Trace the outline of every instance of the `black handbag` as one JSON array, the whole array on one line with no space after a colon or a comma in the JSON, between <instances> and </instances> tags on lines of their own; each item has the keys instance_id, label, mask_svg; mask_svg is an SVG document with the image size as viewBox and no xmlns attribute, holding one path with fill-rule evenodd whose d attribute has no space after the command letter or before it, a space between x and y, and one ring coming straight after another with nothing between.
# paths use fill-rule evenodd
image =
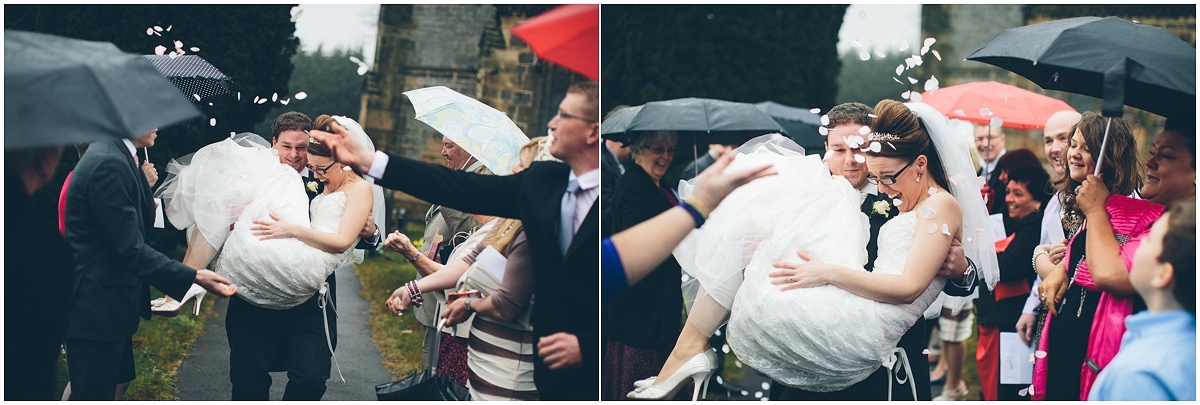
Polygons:
<instances>
[{"instance_id":1,"label":"black handbag","mask_svg":"<svg viewBox=\"0 0 1200 405\"><path fill-rule=\"evenodd\" d=\"M440 374L433 370L428 369L409 376L398 381L376 385L376 393L378 401L414 401L418 400L431 401L471 401L469 390L451 379L448 375Z\"/></svg>"}]
</instances>

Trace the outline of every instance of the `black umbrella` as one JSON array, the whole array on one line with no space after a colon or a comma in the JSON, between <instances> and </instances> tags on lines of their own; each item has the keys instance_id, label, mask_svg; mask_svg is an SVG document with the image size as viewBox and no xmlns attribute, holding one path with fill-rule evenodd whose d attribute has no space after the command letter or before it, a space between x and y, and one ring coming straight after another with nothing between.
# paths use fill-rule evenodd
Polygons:
<instances>
[{"instance_id":1,"label":"black umbrella","mask_svg":"<svg viewBox=\"0 0 1200 405\"><path fill-rule=\"evenodd\" d=\"M684 98L651 102L642 105L638 110L626 114L632 114L623 128L619 128L624 122L624 114L620 115L626 109L615 112L608 120L613 125L602 125L602 134L605 138L630 143L642 132L663 131L673 131L697 144L706 144L715 143L739 145L747 140L763 134L776 132L787 133L784 129L769 116L751 104L703 98Z\"/></svg>"},{"instance_id":2,"label":"black umbrella","mask_svg":"<svg viewBox=\"0 0 1200 405\"><path fill-rule=\"evenodd\" d=\"M4 30L5 149L49 146L106 139L135 137L155 128L199 116L197 109L178 95L177 90L144 59L138 55L124 53L111 43L79 40L44 34L10 30Z\"/></svg>"},{"instance_id":3,"label":"black umbrella","mask_svg":"<svg viewBox=\"0 0 1200 405\"><path fill-rule=\"evenodd\" d=\"M991 64L1021 75L1047 90L1057 90L1097 97L1104 100L1103 115L1111 117L1122 117L1124 104L1169 117L1181 112L1195 112L1196 50L1175 35L1160 27L1144 25L1117 18L1080 17L1042 23L1005 30L970 55L967 59Z\"/></svg>"},{"instance_id":4,"label":"black umbrella","mask_svg":"<svg viewBox=\"0 0 1200 405\"><path fill-rule=\"evenodd\" d=\"M232 93L229 87L231 79L207 61L196 55L170 56L172 55L143 55L162 75L168 79L190 100L194 102L206 102Z\"/></svg>"},{"instance_id":5,"label":"black umbrella","mask_svg":"<svg viewBox=\"0 0 1200 405\"><path fill-rule=\"evenodd\" d=\"M632 118L644 107L640 105L632 107L626 107L611 113L601 124L601 134L604 138L619 141L628 144L631 139L626 136L627 129Z\"/></svg>"},{"instance_id":6,"label":"black umbrella","mask_svg":"<svg viewBox=\"0 0 1200 405\"><path fill-rule=\"evenodd\" d=\"M1168 117L1195 113L1196 50L1165 29L1115 18L1081 17L1042 23L1005 30L970 55L967 59L991 64L1018 74L1049 90L1057 90L1097 97L1104 100L1102 114L1107 117L1121 117L1124 104ZM1100 171L1107 142L1108 129L1106 125L1104 140L1096 165L1096 175Z\"/></svg>"},{"instance_id":7,"label":"black umbrella","mask_svg":"<svg viewBox=\"0 0 1200 405\"><path fill-rule=\"evenodd\" d=\"M805 109L788 106L771 101L766 101L754 104L758 108L766 113L785 129L792 139L809 153L823 153L825 139L819 134L820 120L820 115Z\"/></svg>"}]
</instances>

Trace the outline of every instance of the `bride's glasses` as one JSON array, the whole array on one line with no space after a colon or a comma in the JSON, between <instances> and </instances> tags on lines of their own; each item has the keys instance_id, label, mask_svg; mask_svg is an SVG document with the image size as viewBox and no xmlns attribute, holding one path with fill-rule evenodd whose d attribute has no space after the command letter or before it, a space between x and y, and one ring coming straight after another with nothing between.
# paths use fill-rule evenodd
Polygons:
<instances>
[{"instance_id":1,"label":"bride's glasses","mask_svg":"<svg viewBox=\"0 0 1200 405\"><path fill-rule=\"evenodd\" d=\"M867 175L867 180L872 184L890 186L896 183L897 177L903 173L915 160L912 160L897 172L893 174L880 177L876 177L870 174Z\"/></svg>"},{"instance_id":2,"label":"bride's glasses","mask_svg":"<svg viewBox=\"0 0 1200 405\"><path fill-rule=\"evenodd\" d=\"M310 164L308 168L314 172L322 175L326 175L328 171L332 168L333 165L337 163L338 162L331 162L331 164L323 168L319 169L316 168Z\"/></svg>"}]
</instances>

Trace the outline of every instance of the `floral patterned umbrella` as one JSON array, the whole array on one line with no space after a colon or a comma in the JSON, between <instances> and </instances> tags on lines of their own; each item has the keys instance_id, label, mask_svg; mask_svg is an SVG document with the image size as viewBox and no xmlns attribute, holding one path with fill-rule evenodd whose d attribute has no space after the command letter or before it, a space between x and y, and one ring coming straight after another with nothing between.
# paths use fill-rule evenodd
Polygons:
<instances>
[{"instance_id":1,"label":"floral patterned umbrella","mask_svg":"<svg viewBox=\"0 0 1200 405\"><path fill-rule=\"evenodd\" d=\"M529 142L529 138L503 113L476 100L443 86L437 86L403 92L414 106L417 119L427 124L453 141L481 162L497 175L508 175L519 159L519 151L522 146Z\"/></svg>"}]
</instances>

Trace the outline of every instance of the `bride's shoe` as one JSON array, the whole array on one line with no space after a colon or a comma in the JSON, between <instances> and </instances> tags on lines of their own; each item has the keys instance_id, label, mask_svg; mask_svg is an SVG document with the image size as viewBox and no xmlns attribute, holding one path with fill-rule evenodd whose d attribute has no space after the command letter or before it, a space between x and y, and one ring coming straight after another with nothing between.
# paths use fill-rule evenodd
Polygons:
<instances>
[{"instance_id":1,"label":"bride's shoe","mask_svg":"<svg viewBox=\"0 0 1200 405\"><path fill-rule=\"evenodd\" d=\"M198 317L202 299L206 294L206 290L202 287L196 284L192 284L182 300L174 301L168 301L164 299L160 302L156 300L151 301L152 307L152 313L162 316L172 317L177 315L185 303L194 298L193 315Z\"/></svg>"},{"instance_id":2,"label":"bride's shoe","mask_svg":"<svg viewBox=\"0 0 1200 405\"><path fill-rule=\"evenodd\" d=\"M627 394L628 399L647 399L660 400L670 398L681 388L685 385L689 376L692 380L695 386L692 398L693 401L697 400L703 387L706 394L709 378L718 365L715 351L710 349L696 355L683 364L671 375L667 377L659 384L653 384L656 378L638 381L635 385L649 380L652 385L640 387Z\"/></svg>"},{"instance_id":3,"label":"bride's shoe","mask_svg":"<svg viewBox=\"0 0 1200 405\"><path fill-rule=\"evenodd\" d=\"M633 384L635 388L642 388L647 387L653 385L657 378L657 376L651 376L651 377L644 379L636 381Z\"/></svg>"}]
</instances>

